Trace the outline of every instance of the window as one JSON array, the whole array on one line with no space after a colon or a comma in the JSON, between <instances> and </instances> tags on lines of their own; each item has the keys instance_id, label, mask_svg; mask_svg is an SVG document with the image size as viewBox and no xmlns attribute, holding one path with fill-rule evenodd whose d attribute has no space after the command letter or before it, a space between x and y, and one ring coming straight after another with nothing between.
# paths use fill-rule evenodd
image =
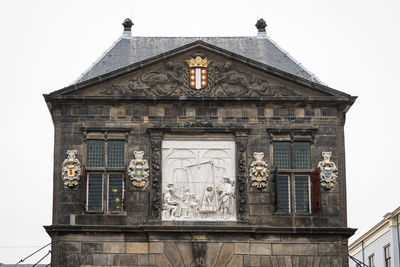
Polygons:
<instances>
[{"instance_id":1,"label":"window","mask_svg":"<svg viewBox=\"0 0 400 267\"><path fill-rule=\"evenodd\" d=\"M371 267L375 267L374 260L374 254L373 254L369 256L368 259L368 264L369 262L368 266Z\"/></svg>"},{"instance_id":2,"label":"window","mask_svg":"<svg viewBox=\"0 0 400 267\"><path fill-rule=\"evenodd\" d=\"M86 210L90 212L102 212L106 211L111 212L116 212L123 211L124 185L124 150L125 140L110 140L98 139L96 140L88 140L86 144L86 169L87 173L86 192L87 197L86 204Z\"/></svg>"},{"instance_id":3,"label":"window","mask_svg":"<svg viewBox=\"0 0 400 267\"><path fill-rule=\"evenodd\" d=\"M278 141L273 143L273 157L274 167L277 168L279 173L276 177L275 185L276 199L276 212L281 213L311 213L311 182L310 178L311 170L311 146L310 142L298 141L291 142L287 141Z\"/></svg>"},{"instance_id":4,"label":"window","mask_svg":"<svg viewBox=\"0 0 400 267\"><path fill-rule=\"evenodd\" d=\"M390 249L390 244L389 244L384 247L384 257L385 265L383 266L387 267L390 267L391 265Z\"/></svg>"}]
</instances>

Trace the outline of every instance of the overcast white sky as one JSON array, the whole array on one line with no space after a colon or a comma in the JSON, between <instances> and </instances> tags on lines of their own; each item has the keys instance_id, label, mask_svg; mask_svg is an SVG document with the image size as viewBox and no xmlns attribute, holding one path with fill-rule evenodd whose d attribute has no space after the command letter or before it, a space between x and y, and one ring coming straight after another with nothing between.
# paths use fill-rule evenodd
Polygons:
<instances>
[{"instance_id":1,"label":"overcast white sky","mask_svg":"<svg viewBox=\"0 0 400 267\"><path fill-rule=\"evenodd\" d=\"M0 0L0 78L1 101L0 108L1 119L0 142L0 262L15 263L51 240L41 226L51 224L53 153L53 124L42 95L69 85L111 46L122 33L122 20L130 16L134 22L133 35L144 36L256 36L256 19L263 17L268 24L267 34L298 61L331 87L359 97L348 113L346 125L348 220L349 227L359 228L355 237L359 236L382 219L384 214L393 210L400 205L398 160L400 123L400 89L398 84L400 55L400 0L356 1L343 0L241 1L226 0L222 1L204 0L193 5L188 1L107 1L101 0L71 1L39 0L34 1ZM36 262L37 256L28 262Z\"/></svg>"}]
</instances>

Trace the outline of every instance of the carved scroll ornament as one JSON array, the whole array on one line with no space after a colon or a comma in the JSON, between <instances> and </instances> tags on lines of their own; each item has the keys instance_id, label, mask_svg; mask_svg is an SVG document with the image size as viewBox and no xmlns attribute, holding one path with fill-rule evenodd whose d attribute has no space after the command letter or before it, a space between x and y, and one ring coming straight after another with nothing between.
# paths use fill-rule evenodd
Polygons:
<instances>
[{"instance_id":1,"label":"carved scroll ornament","mask_svg":"<svg viewBox=\"0 0 400 267\"><path fill-rule=\"evenodd\" d=\"M143 151L134 151L134 154L135 158L130 161L128 173L133 185L136 189L143 190L146 188L149 182L149 166L147 160L143 159L144 153Z\"/></svg>"},{"instance_id":2,"label":"carved scroll ornament","mask_svg":"<svg viewBox=\"0 0 400 267\"><path fill-rule=\"evenodd\" d=\"M81 166L80 161L76 158L77 154L77 150L67 150L66 155L67 153L67 158L63 161L62 168L62 178L64 183L64 187L67 188L72 188L78 185L79 179L80 181L81 171Z\"/></svg>"},{"instance_id":3,"label":"carved scroll ornament","mask_svg":"<svg viewBox=\"0 0 400 267\"><path fill-rule=\"evenodd\" d=\"M328 191L334 188L334 187L336 183L337 175L338 171L336 166L335 163L330 160L332 153L333 152L322 152L322 155L324 159L318 163L318 167L320 170L320 181L321 187Z\"/></svg>"},{"instance_id":4,"label":"carved scroll ornament","mask_svg":"<svg viewBox=\"0 0 400 267\"><path fill-rule=\"evenodd\" d=\"M238 67L231 60L224 63L216 63L211 66L199 68L205 78L200 81L205 84L197 88L193 83L197 84L192 72L196 72L196 68L185 66L182 63L168 62L159 68L145 73L140 76L131 78L127 80L111 84L105 87L98 95L114 95L149 96L182 96L241 97L286 96L299 96L300 94L294 90L285 86L275 83L265 78Z\"/></svg>"},{"instance_id":5,"label":"carved scroll ornament","mask_svg":"<svg viewBox=\"0 0 400 267\"><path fill-rule=\"evenodd\" d=\"M152 127L157 128L207 128L224 129L229 128L239 128L237 129L243 128L243 125L228 123L216 123L210 120L208 121L201 121L198 120L194 121L185 121L187 122L169 124L163 123L156 124Z\"/></svg>"},{"instance_id":6,"label":"carved scroll ornament","mask_svg":"<svg viewBox=\"0 0 400 267\"><path fill-rule=\"evenodd\" d=\"M267 163L263 160L264 158L264 153L262 152L255 152L254 151L253 156L255 160L250 164L250 182L253 187L259 190L265 190L268 184L269 171L269 167Z\"/></svg>"},{"instance_id":7,"label":"carved scroll ornament","mask_svg":"<svg viewBox=\"0 0 400 267\"><path fill-rule=\"evenodd\" d=\"M237 176L238 184L238 201L239 205L238 210L238 219L242 220L246 219L247 211L246 205L247 201L246 184L246 180L245 176L246 170L246 166L245 153L247 146L247 138L241 138L236 140L236 145L238 165L238 178Z\"/></svg>"},{"instance_id":8,"label":"carved scroll ornament","mask_svg":"<svg viewBox=\"0 0 400 267\"><path fill-rule=\"evenodd\" d=\"M151 146L151 185L152 194L151 199L151 205L152 209L151 218L156 220L161 218L161 161L161 148L162 142L161 137L154 137L156 138L151 138L150 142Z\"/></svg>"}]
</instances>

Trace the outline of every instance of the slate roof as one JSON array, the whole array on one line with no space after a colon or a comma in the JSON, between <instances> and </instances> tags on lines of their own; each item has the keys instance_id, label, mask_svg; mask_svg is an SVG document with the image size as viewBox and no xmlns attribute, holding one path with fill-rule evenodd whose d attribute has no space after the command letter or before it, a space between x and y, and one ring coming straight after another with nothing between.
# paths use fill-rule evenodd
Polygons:
<instances>
[{"instance_id":1,"label":"slate roof","mask_svg":"<svg viewBox=\"0 0 400 267\"><path fill-rule=\"evenodd\" d=\"M295 60L268 37L186 37L127 37L123 36L118 39L92 66L77 79L74 83L78 83L144 60L194 42L199 40L224 49L283 71L323 85L325 84L322 82Z\"/></svg>"}]
</instances>

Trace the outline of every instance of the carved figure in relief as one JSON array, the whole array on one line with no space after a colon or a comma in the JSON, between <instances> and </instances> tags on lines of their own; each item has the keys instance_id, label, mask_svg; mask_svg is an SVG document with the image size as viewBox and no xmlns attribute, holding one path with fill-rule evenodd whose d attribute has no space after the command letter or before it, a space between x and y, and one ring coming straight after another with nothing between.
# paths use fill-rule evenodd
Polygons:
<instances>
[{"instance_id":1,"label":"carved figure in relief","mask_svg":"<svg viewBox=\"0 0 400 267\"><path fill-rule=\"evenodd\" d=\"M325 190L329 190L333 189L336 183L337 175L338 170L335 164L335 163L330 160L332 153L333 152L322 152L322 155L324 159L318 163L318 167L320 170L320 181L321 187L325 189Z\"/></svg>"},{"instance_id":2,"label":"carved figure in relief","mask_svg":"<svg viewBox=\"0 0 400 267\"><path fill-rule=\"evenodd\" d=\"M165 215L169 218L175 218L180 216L181 199L177 194L173 184L170 184L164 196L164 202L163 209L165 213Z\"/></svg>"},{"instance_id":3,"label":"carved figure in relief","mask_svg":"<svg viewBox=\"0 0 400 267\"><path fill-rule=\"evenodd\" d=\"M191 195L190 202L190 210L188 216L191 217L198 217L199 213L200 199L196 194L192 193Z\"/></svg>"},{"instance_id":4,"label":"carved figure in relief","mask_svg":"<svg viewBox=\"0 0 400 267\"><path fill-rule=\"evenodd\" d=\"M255 160L250 165L250 182L252 186L260 190L266 189L266 188L268 184L269 168L267 163L263 160L264 158L264 153L262 152L255 152L254 151L253 156Z\"/></svg>"},{"instance_id":5,"label":"carved figure in relief","mask_svg":"<svg viewBox=\"0 0 400 267\"><path fill-rule=\"evenodd\" d=\"M230 178L226 177L223 178L223 183L219 185L217 192L218 194L219 205L218 209L220 216L224 218L225 219L232 215L233 200L234 192L232 183L233 183Z\"/></svg>"},{"instance_id":6,"label":"carved figure in relief","mask_svg":"<svg viewBox=\"0 0 400 267\"><path fill-rule=\"evenodd\" d=\"M182 64L175 64L171 62L167 62L162 68L161 71L155 71L149 72L144 74L141 79L146 85L150 86L152 92L158 95L170 95L176 93L179 95L179 91L183 84L182 73L182 68L183 68Z\"/></svg>"},{"instance_id":7,"label":"carved figure in relief","mask_svg":"<svg viewBox=\"0 0 400 267\"><path fill-rule=\"evenodd\" d=\"M215 208L213 201L214 201L214 196L213 187L210 185L208 185L204 194L204 197L202 205L202 209L205 210L214 210Z\"/></svg>"},{"instance_id":8,"label":"carved figure in relief","mask_svg":"<svg viewBox=\"0 0 400 267\"><path fill-rule=\"evenodd\" d=\"M219 77L214 81L217 87L215 91L215 95L220 96L226 95L231 96L239 96L244 95L248 93L250 84L254 82L254 77L249 73L241 72L236 70L232 62L228 60L219 71Z\"/></svg>"},{"instance_id":9,"label":"carved figure in relief","mask_svg":"<svg viewBox=\"0 0 400 267\"><path fill-rule=\"evenodd\" d=\"M231 177L235 177L234 170L235 143L232 141L223 141L219 142L213 141L196 142L188 141L165 141L163 149L163 183L163 204L162 220L180 220L184 221L197 220L201 221L226 220L236 220L236 213L234 197L234 183ZM170 191L171 186L175 189L174 194Z\"/></svg>"},{"instance_id":10,"label":"carved figure in relief","mask_svg":"<svg viewBox=\"0 0 400 267\"><path fill-rule=\"evenodd\" d=\"M130 161L128 173L129 177L132 182L133 186L138 189L143 190L146 188L149 182L149 166L147 160L143 159L144 153L144 151L134 151L134 154L135 158Z\"/></svg>"},{"instance_id":11,"label":"carved figure in relief","mask_svg":"<svg viewBox=\"0 0 400 267\"><path fill-rule=\"evenodd\" d=\"M64 187L67 188L67 187L72 188L77 185L78 185L78 181L80 180L81 170L81 166L80 161L76 158L77 154L77 150L67 150L66 155L67 153L67 158L63 161L62 168L62 178L64 182Z\"/></svg>"}]
</instances>

